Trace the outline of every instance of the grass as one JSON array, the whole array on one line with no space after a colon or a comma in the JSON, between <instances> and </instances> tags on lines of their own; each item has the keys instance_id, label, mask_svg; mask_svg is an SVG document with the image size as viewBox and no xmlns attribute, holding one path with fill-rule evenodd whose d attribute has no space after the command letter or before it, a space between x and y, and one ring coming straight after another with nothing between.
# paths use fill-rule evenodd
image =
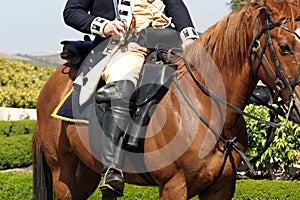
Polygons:
<instances>
[{"instance_id":1,"label":"grass","mask_svg":"<svg viewBox=\"0 0 300 200\"><path fill-rule=\"evenodd\" d=\"M256 180L239 180L237 183L235 195L234 200L299 200L300 198L300 181L284 181Z\"/></svg>"},{"instance_id":2,"label":"grass","mask_svg":"<svg viewBox=\"0 0 300 200\"><path fill-rule=\"evenodd\" d=\"M0 199L3 200L28 200L33 199L32 173L25 173L5 172L0 172Z\"/></svg>"},{"instance_id":3,"label":"grass","mask_svg":"<svg viewBox=\"0 0 300 200\"><path fill-rule=\"evenodd\" d=\"M296 200L300 199L300 181L280 181L258 180L238 180L237 183L235 196L234 196L233 200ZM29 200L33 199L32 192L33 194L32 179L32 173L12 172L0 172L0 199L7 200ZM124 197L119 199L130 200L158 200L158 187L143 187L131 185L126 185ZM88 200L97 200L101 199L101 194L98 189Z\"/></svg>"},{"instance_id":4,"label":"grass","mask_svg":"<svg viewBox=\"0 0 300 200\"><path fill-rule=\"evenodd\" d=\"M118 199L123 200L157 200L159 199L158 192L158 187L144 187L132 185L126 185L124 193L124 197ZM101 194L100 190L98 190L88 199L91 200L97 200L101 199Z\"/></svg>"}]
</instances>

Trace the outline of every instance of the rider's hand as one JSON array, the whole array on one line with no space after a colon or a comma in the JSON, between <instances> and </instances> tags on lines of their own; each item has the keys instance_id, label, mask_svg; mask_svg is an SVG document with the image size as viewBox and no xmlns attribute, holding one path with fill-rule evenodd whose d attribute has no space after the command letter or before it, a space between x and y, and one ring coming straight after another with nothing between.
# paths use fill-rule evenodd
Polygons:
<instances>
[{"instance_id":1,"label":"rider's hand","mask_svg":"<svg viewBox=\"0 0 300 200\"><path fill-rule=\"evenodd\" d=\"M107 36L111 36L120 37L125 34L126 31L125 26L123 22L119 20L114 20L109 22L105 25L105 26L103 30L103 33Z\"/></svg>"}]
</instances>

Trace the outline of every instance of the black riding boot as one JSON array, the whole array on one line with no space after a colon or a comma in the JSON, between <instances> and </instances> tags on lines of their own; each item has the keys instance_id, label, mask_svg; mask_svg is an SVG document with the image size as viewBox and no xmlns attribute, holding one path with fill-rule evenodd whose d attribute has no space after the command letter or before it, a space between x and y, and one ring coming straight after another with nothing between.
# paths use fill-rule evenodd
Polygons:
<instances>
[{"instance_id":1,"label":"black riding boot","mask_svg":"<svg viewBox=\"0 0 300 200\"><path fill-rule=\"evenodd\" d=\"M106 104L105 108L105 112L102 119L102 122L100 122L105 137L102 141L102 149L103 153L102 160L104 167L103 174L104 172L104 178L100 188L102 191L103 195L113 197L123 196L124 182L123 175L121 169L117 166L113 165L113 163L120 138L124 133L128 124L130 119L131 119L130 114L132 110L132 104L130 98L133 93L135 89L134 85L131 81L125 80L123 81L118 81L110 83L102 87L97 91L95 96L95 100L97 104Z\"/></svg>"}]
</instances>

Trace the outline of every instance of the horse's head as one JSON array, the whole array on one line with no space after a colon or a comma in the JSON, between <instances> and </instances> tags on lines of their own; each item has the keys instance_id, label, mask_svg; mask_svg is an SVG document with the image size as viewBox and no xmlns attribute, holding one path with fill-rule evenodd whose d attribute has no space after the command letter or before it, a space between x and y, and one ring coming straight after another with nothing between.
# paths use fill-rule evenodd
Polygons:
<instances>
[{"instance_id":1,"label":"horse's head","mask_svg":"<svg viewBox=\"0 0 300 200\"><path fill-rule=\"evenodd\" d=\"M276 96L280 97L280 101L287 107L287 111L290 119L298 123L300 123L300 60L300 7L297 0L288 0L275 3L274 0L264 0L264 2L261 11L261 18L256 21L254 25L254 38L251 50L251 55L252 67L262 81L268 86L274 90Z\"/></svg>"}]
</instances>

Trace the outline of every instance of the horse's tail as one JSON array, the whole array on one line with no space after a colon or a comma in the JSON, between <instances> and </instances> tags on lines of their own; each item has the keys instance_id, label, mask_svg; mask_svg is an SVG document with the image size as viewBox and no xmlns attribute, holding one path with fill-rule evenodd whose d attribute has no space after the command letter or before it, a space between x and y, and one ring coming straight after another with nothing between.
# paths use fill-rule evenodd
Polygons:
<instances>
[{"instance_id":1,"label":"horse's tail","mask_svg":"<svg viewBox=\"0 0 300 200\"><path fill-rule=\"evenodd\" d=\"M38 133L38 126L36 126L33 136L32 141L33 163L33 187L34 199L37 200L52 200L53 198L53 188L52 177L50 169L47 163L43 152L41 146L41 141L40 137Z\"/></svg>"}]
</instances>

